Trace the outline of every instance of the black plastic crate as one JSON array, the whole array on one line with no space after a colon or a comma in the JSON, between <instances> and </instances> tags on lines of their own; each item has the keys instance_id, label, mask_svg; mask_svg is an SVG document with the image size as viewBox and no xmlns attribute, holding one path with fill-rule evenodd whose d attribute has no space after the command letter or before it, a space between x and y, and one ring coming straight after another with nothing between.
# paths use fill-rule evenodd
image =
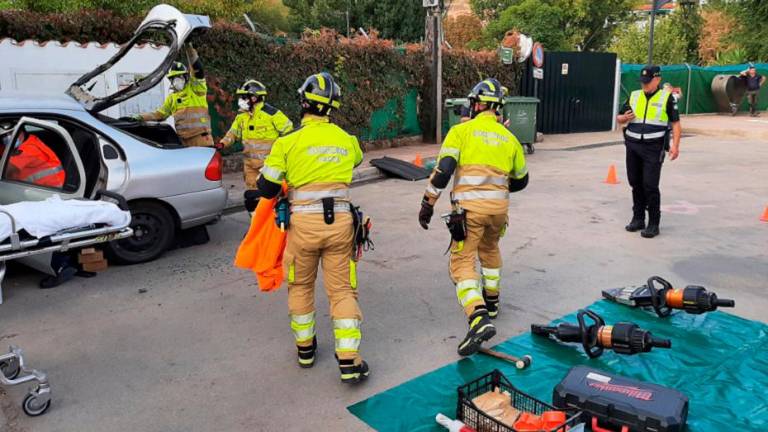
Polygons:
<instances>
[{"instance_id":1,"label":"black plastic crate","mask_svg":"<svg viewBox=\"0 0 768 432\"><path fill-rule=\"evenodd\" d=\"M497 388L510 393L512 405L515 409L539 415L546 411L565 411L567 419L564 423L544 432L558 432L567 426L572 427L578 424L581 412L577 410L560 409L539 400L517 389L499 370L495 369L491 372L458 388L458 401L456 418L479 432L516 432L513 428L502 423L489 416L475 406L472 399Z\"/></svg>"}]
</instances>

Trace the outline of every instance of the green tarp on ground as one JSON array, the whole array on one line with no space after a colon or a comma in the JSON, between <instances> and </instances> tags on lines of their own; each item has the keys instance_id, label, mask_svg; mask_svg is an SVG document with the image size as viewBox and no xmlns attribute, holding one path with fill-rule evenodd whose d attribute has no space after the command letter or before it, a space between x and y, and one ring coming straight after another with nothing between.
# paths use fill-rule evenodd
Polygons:
<instances>
[{"instance_id":1,"label":"green tarp on ground","mask_svg":"<svg viewBox=\"0 0 768 432\"><path fill-rule=\"evenodd\" d=\"M349 407L351 412L377 431L441 431L434 421L435 414L441 412L453 418L456 412L458 387L495 369L501 370L517 388L551 404L553 389L572 366L583 364L617 374L678 389L690 398L689 432L741 431L759 431L768 429L768 325L759 322L747 320L722 312L699 315L678 314L666 319L659 319L654 314L599 300L589 308L605 318L608 324L624 321L635 322L656 336L672 339L673 348L668 350L656 349L652 352L633 356L622 356L609 352L594 360L589 360L579 346L561 344L526 333L498 345L496 349L514 355L531 354L534 360L532 367L518 372L511 364L478 354L421 376ZM575 313L561 319L575 323Z\"/></svg>"},{"instance_id":2,"label":"green tarp on ground","mask_svg":"<svg viewBox=\"0 0 768 432\"><path fill-rule=\"evenodd\" d=\"M714 77L721 74L736 75L748 68L748 64L703 67L692 65L688 66L684 65L662 65L662 83L668 82L674 87L679 87L682 91L682 97L679 104L679 110L683 114L715 113L719 111L711 90L711 85ZM624 91L620 99L623 103L631 92L640 88L638 79L640 71L645 65L633 64L623 64L621 70L621 83ZM768 85L764 85L760 91L758 109L763 110L768 109ZM768 77L768 63L755 64L759 74ZM748 106L745 98L740 108L741 111L748 111Z\"/></svg>"}]
</instances>

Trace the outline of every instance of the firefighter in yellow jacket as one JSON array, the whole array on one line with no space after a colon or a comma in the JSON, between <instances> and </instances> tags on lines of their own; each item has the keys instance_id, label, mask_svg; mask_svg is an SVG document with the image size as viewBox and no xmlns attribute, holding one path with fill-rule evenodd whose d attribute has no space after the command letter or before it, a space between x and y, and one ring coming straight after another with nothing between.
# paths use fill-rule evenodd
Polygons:
<instances>
[{"instance_id":1,"label":"firefighter in yellow jacket","mask_svg":"<svg viewBox=\"0 0 768 432\"><path fill-rule=\"evenodd\" d=\"M245 207L250 212L254 211L258 201L257 180L264 162L272 147L273 142L279 137L293 130L293 123L281 111L265 102L267 91L266 87L260 82L255 80L247 80L237 91L240 112L235 119L230 129L216 148L230 147L236 140L242 141L244 158L243 166L246 189L245 194Z\"/></svg>"},{"instance_id":2,"label":"firefighter in yellow jacket","mask_svg":"<svg viewBox=\"0 0 768 432\"><path fill-rule=\"evenodd\" d=\"M279 194L283 180L288 183L291 213L287 234L287 244L283 260L287 271L290 323L298 350L298 362L301 367L313 367L316 352L314 286L319 264L323 266L324 286L329 299L335 339L335 350L343 383L356 383L367 378L370 370L359 354L362 315L357 300L356 268L351 256L354 242L349 190L354 168L362 162L362 153L357 139L331 122L328 115L340 106L340 88L329 73L321 73L309 76L299 90L302 109L301 127L275 141L262 169L257 187L264 198L272 198Z\"/></svg>"},{"instance_id":3,"label":"firefighter in yellow jacket","mask_svg":"<svg viewBox=\"0 0 768 432\"><path fill-rule=\"evenodd\" d=\"M491 321L498 315L502 260L498 244L506 229L508 221L509 193L520 191L528 185L528 175L523 150L518 140L497 119L497 111L503 104L503 87L494 79L486 79L475 86L469 95L472 120L451 127L440 151L437 165L430 179L422 202L418 222L426 230L434 212L434 206L454 172L456 176L451 197L453 208L449 223L452 239L449 271L455 287L458 300L469 320L469 331L458 347L458 353L463 356L471 355L479 349L482 343L495 336L496 330ZM476 261L479 256L482 274L476 272Z\"/></svg>"},{"instance_id":4,"label":"firefighter in yellow jacket","mask_svg":"<svg viewBox=\"0 0 768 432\"><path fill-rule=\"evenodd\" d=\"M162 121L173 115L176 131L184 146L191 147L213 147L213 141L211 133L211 123L208 110L207 93L207 86L202 64L196 51L191 46L187 46L187 54L190 61L192 74L182 62L174 62L167 76L171 83L172 93L168 95L163 104L155 112L138 114L131 118L140 121Z\"/></svg>"}]
</instances>

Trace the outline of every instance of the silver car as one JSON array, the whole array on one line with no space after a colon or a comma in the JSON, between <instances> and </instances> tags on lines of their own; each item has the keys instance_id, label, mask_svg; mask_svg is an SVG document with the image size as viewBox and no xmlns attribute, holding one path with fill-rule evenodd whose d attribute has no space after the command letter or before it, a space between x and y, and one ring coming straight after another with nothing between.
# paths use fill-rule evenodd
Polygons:
<instances>
[{"instance_id":1,"label":"silver car","mask_svg":"<svg viewBox=\"0 0 768 432\"><path fill-rule=\"evenodd\" d=\"M45 199L56 193L63 198L94 198L100 189L118 193L127 198L132 215L133 237L109 243L107 253L113 260L128 264L149 261L158 257L174 244L176 235L182 230L201 226L217 219L225 207L227 195L222 183L222 163L220 155L213 148L183 148L172 126L164 124L146 124L114 119L98 114L103 110L152 88L163 79L187 38L196 30L211 27L207 17L184 15L171 6L161 5L152 9L133 37L112 59L76 81L65 94L58 96L0 92L0 126L13 131L0 147L0 204ZM149 38L162 37L170 49L165 61L144 78L112 94L102 97L93 96L89 91L89 82L116 63L136 44ZM56 154L65 172L63 186L46 186L12 177L9 166L19 134L34 135Z\"/></svg>"}]
</instances>

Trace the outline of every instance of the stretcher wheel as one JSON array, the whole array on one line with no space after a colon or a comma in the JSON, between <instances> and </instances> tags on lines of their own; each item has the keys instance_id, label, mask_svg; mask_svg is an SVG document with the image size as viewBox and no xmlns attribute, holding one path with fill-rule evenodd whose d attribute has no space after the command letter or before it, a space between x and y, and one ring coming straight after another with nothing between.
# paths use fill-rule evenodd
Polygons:
<instances>
[{"instance_id":1,"label":"stretcher wheel","mask_svg":"<svg viewBox=\"0 0 768 432\"><path fill-rule=\"evenodd\" d=\"M7 379L12 380L16 379L20 373L20 367L17 362L2 361L0 364L0 371Z\"/></svg>"},{"instance_id":2,"label":"stretcher wheel","mask_svg":"<svg viewBox=\"0 0 768 432\"><path fill-rule=\"evenodd\" d=\"M33 393L28 393L25 397L22 404L22 408L25 413L29 416L34 417L39 416L45 413L49 408L51 404L51 400L49 399L43 403L39 403L37 395Z\"/></svg>"}]
</instances>

